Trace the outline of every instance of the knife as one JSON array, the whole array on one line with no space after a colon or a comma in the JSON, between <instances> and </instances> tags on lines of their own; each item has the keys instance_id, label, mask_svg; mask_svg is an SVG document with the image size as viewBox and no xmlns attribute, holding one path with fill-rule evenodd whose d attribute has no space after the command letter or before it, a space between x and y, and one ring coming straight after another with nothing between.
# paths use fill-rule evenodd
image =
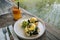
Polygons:
<instances>
[{"instance_id":1,"label":"knife","mask_svg":"<svg viewBox=\"0 0 60 40\"><path fill-rule=\"evenodd\" d=\"M10 39L10 40L14 40L14 39L10 31L9 27L7 27L8 32Z\"/></svg>"}]
</instances>

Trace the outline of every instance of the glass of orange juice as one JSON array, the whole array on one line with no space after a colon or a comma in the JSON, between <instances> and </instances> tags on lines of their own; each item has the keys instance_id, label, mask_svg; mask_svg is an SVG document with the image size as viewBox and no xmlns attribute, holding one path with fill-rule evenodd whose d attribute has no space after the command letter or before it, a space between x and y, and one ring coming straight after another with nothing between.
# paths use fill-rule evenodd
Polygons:
<instances>
[{"instance_id":1,"label":"glass of orange juice","mask_svg":"<svg viewBox=\"0 0 60 40\"><path fill-rule=\"evenodd\" d=\"M13 16L14 20L18 20L19 19L22 17L21 12L20 8L19 10L18 7L12 7Z\"/></svg>"}]
</instances>

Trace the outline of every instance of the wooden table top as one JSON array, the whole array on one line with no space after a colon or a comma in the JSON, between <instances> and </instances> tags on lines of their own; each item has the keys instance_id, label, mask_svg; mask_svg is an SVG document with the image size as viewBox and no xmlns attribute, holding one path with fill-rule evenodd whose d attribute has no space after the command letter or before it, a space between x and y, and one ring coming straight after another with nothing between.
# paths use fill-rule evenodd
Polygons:
<instances>
[{"instance_id":1,"label":"wooden table top","mask_svg":"<svg viewBox=\"0 0 60 40\"><path fill-rule=\"evenodd\" d=\"M60 30L54 27L54 26L47 23L45 23L46 27L46 30L45 33L39 38L35 40L60 40ZM0 15L0 28L6 26L8 24L14 24L15 22L13 19L12 14L10 13L4 15ZM25 12L21 14L23 15L21 16L25 16L25 15L29 16L33 16L34 17L33 15L28 14Z\"/></svg>"}]
</instances>

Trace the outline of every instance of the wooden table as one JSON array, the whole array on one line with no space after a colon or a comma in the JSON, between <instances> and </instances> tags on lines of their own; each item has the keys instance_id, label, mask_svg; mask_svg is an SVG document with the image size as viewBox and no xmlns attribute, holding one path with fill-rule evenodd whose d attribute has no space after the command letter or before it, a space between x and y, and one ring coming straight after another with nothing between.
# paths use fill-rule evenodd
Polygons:
<instances>
[{"instance_id":1,"label":"wooden table","mask_svg":"<svg viewBox=\"0 0 60 40\"><path fill-rule=\"evenodd\" d=\"M60 30L54 27L54 26L47 23L45 23L46 29L45 33L39 38L35 40L60 40ZM7 13L9 14L1 15L0 18L0 28L3 27L4 27L8 24L10 24L10 25L15 23L15 21L14 21L11 13ZM22 16L26 16L25 15L28 17L31 16L35 17L33 15L29 14L30 13L24 10L24 13L23 11Z\"/></svg>"}]
</instances>

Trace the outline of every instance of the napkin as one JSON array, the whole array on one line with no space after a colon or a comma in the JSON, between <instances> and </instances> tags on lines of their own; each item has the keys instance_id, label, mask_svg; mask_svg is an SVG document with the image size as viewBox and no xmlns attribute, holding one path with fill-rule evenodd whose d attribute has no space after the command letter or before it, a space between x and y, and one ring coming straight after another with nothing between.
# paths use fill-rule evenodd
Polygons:
<instances>
[{"instance_id":1,"label":"napkin","mask_svg":"<svg viewBox=\"0 0 60 40\"><path fill-rule=\"evenodd\" d=\"M13 28L11 24L9 27L10 31L11 32L14 39L15 40L19 40L16 34L15 33ZM5 40L5 35L3 33L2 28L0 28L0 40ZM6 34L7 40L10 40L8 32ZM6 28L8 27L3 27Z\"/></svg>"}]
</instances>

